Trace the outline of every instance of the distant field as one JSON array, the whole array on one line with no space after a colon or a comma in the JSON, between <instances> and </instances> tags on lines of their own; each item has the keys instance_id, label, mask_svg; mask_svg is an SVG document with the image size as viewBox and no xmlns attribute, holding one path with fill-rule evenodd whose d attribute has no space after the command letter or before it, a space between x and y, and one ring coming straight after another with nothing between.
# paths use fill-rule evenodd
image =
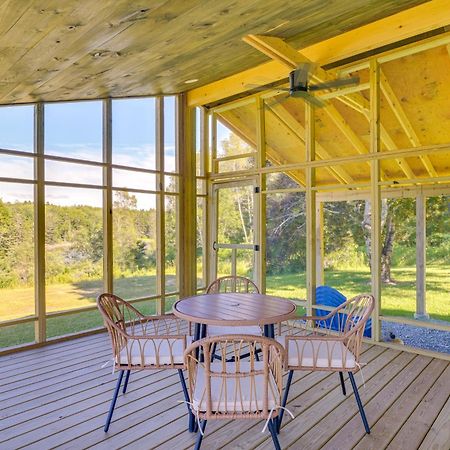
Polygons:
<instances>
[{"instance_id":1,"label":"distant field","mask_svg":"<svg viewBox=\"0 0 450 450\"><path fill-rule=\"evenodd\" d=\"M415 268L392 269L394 279L398 281L397 285L382 286L382 314L389 315L412 317L415 310ZM96 296L102 291L102 281L89 281L70 284L58 284L47 286L47 311L56 311L82 307L94 304ZM427 267L427 309L432 318L450 322L450 266ZM1 289L0 321L34 314L33 288L23 288L21 289ZM370 275L368 270L336 270L325 272L325 283L336 288L348 297L364 292L370 291ZM48 320L48 337L56 336L99 326L102 322L97 311L92 311ZM287 274L267 277L267 293L293 299L304 299L306 295L305 286L305 275ZM144 277L120 278L116 280L116 293L126 298L136 298L154 294L156 290L156 278L154 274ZM0 329L0 347L33 341L33 323ZM167 283L168 290L176 291L175 275L169 275ZM146 302L139 306L151 314L155 311L154 302Z\"/></svg>"}]
</instances>

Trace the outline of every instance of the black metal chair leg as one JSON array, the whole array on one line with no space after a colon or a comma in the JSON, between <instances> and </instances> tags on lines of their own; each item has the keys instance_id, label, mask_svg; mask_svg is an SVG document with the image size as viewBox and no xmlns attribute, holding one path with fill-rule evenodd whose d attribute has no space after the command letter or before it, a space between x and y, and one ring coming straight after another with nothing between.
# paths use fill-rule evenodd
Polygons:
<instances>
[{"instance_id":1,"label":"black metal chair leg","mask_svg":"<svg viewBox=\"0 0 450 450\"><path fill-rule=\"evenodd\" d=\"M343 395L346 396L346 390L345 386L344 377L342 372L339 372L340 381Z\"/></svg>"},{"instance_id":2,"label":"black metal chair leg","mask_svg":"<svg viewBox=\"0 0 450 450\"><path fill-rule=\"evenodd\" d=\"M194 450L198 450L200 449L203 437L203 434L205 430L207 422L207 420L202 420L200 424L201 430L203 432L198 431L197 439Z\"/></svg>"},{"instance_id":3,"label":"black metal chair leg","mask_svg":"<svg viewBox=\"0 0 450 450\"><path fill-rule=\"evenodd\" d=\"M362 403L360 399L358 389L352 372L349 372L349 376L355 396L356 400L362 420L367 434L370 434L370 429L364 410Z\"/></svg>"},{"instance_id":4,"label":"black metal chair leg","mask_svg":"<svg viewBox=\"0 0 450 450\"><path fill-rule=\"evenodd\" d=\"M183 373L182 369L178 369L178 372L183 392L185 398L186 404L188 411L188 428L189 432L194 432L195 430L195 417L192 412L191 410L189 394L187 389L186 382Z\"/></svg>"},{"instance_id":5,"label":"black metal chair leg","mask_svg":"<svg viewBox=\"0 0 450 450\"><path fill-rule=\"evenodd\" d=\"M127 390L130 374L130 370L127 370L126 373L125 380L122 392L125 394Z\"/></svg>"},{"instance_id":6,"label":"black metal chair leg","mask_svg":"<svg viewBox=\"0 0 450 450\"><path fill-rule=\"evenodd\" d=\"M288 378L285 389L282 401L282 405L280 405L284 408L286 405L289 392L293 376L293 370L291 370L290 372L289 370ZM284 413L284 409L282 409L281 409L278 417L276 421L276 429L277 433L279 433Z\"/></svg>"},{"instance_id":7,"label":"black metal chair leg","mask_svg":"<svg viewBox=\"0 0 450 450\"><path fill-rule=\"evenodd\" d=\"M211 354L211 362L214 362L215 357L216 358L221 360L221 358L220 356L215 354L216 352L217 343L215 343L212 345Z\"/></svg>"},{"instance_id":8,"label":"black metal chair leg","mask_svg":"<svg viewBox=\"0 0 450 450\"><path fill-rule=\"evenodd\" d=\"M281 447L278 439L277 430L276 432L277 424L276 426L277 420L270 420L268 424L268 427L271 434L275 449L277 450L281 450Z\"/></svg>"},{"instance_id":9,"label":"black metal chair leg","mask_svg":"<svg viewBox=\"0 0 450 450\"><path fill-rule=\"evenodd\" d=\"M119 374L112 400L105 425L104 430L106 432L108 431L112 417L114 410L116 402L120 388L124 372L122 369Z\"/></svg>"}]
</instances>

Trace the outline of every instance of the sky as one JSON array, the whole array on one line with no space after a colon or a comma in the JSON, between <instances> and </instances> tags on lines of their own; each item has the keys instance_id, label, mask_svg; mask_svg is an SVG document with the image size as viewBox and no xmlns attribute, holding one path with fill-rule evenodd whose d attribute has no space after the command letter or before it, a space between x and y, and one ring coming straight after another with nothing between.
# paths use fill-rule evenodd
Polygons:
<instances>
[{"instance_id":1,"label":"sky","mask_svg":"<svg viewBox=\"0 0 450 450\"><path fill-rule=\"evenodd\" d=\"M102 101L86 101L84 102L50 103L45 105L45 150L46 154L98 161L102 161ZM151 98L135 99L113 100L113 163L135 167L151 169L155 169L155 100ZM33 152L33 106L25 105L21 106L0 107L0 148ZM63 163L55 161L46 161L46 180L100 185L102 181L102 171L100 167ZM94 206L101 206L101 192L90 189L55 187L46 187L46 201L56 204L84 204ZM165 171L175 171L175 97L166 97L165 102ZM0 177L33 179L33 159L6 155L0 155ZM155 175L137 172L115 170L113 174L114 185L131 188L155 189ZM11 183L0 183L0 197L7 201L15 201L32 200L32 189L30 185ZM138 195L143 199L142 206L146 205L155 196Z\"/></svg>"}]
</instances>

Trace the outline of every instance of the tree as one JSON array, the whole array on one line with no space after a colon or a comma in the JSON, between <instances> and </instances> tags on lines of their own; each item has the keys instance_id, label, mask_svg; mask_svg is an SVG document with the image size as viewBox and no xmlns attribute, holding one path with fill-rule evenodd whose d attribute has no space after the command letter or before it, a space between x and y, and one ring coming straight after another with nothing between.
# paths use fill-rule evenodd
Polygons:
<instances>
[{"instance_id":1,"label":"tree","mask_svg":"<svg viewBox=\"0 0 450 450\"><path fill-rule=\"evenodd\" d=\"M298 272L305 269L306 261L306 229L305 222L306 218L305 197L304 193L291 193L267 195L266 211L267 221L266 255L267 267L267 273L272 274ZM270 178L269 184L272 189L282 189L299 187L295 181L283 174L276 174Z\"/></svg>"}]
</instances>

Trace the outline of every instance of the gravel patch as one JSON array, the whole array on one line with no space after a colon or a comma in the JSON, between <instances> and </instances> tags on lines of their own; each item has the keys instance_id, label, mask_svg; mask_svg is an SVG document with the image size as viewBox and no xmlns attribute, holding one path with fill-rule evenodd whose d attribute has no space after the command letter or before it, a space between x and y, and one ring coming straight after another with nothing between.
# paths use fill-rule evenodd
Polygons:
<instances>
[{"instance_id":1,"label":"gravel patch","mask_svg":"<svg viewBox=\"0 0 450 450\"><path fill-rule=\"evenodd\" d=\"M450 332L441 330L435 330L427 328L406 324L402 324L382 321L382 326L381 331L383 341L390 342L398 342L400 339L404 344L408 346L450 354ZM447 322L434 320L430 320L430 322L446 324L450 324Z\"/></svg>"}]
</instances>

